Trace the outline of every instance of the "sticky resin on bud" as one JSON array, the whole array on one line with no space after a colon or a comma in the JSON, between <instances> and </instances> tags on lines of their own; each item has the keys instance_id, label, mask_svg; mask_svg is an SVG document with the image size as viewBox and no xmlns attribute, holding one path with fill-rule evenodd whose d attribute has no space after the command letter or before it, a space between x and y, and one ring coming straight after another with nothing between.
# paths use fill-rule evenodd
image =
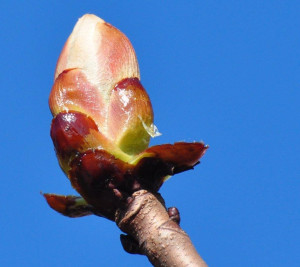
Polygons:
<instances>
[{"instance_id":1,"label":"sticky resin on bud","mask_svg":"<svg viewBox=\"0 0 300 267\"><path fill-rule=\"evenodd\" d=\"M108 111L108 135L116 144L121 150L130 155L136 155L148 147L150 139L149 129L153 126L153 112L151 103L148 95L140 82L138 78L127 78L116 84L112 92L110 100L110 105Z\"/></svg>"}]
</instances>

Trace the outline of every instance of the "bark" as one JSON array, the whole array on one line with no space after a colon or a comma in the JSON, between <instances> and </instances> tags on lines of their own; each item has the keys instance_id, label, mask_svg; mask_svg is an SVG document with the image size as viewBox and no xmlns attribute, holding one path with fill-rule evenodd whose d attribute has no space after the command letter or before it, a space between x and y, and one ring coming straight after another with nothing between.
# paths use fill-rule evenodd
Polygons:
<instances>
[{"instance_id":1,"label":"bark","mask_svg":"<svg viewBox=\"0 0 300 267\"><path fill-rule=\"evenodd\" d=\"M140 190L133 194L131 203L124 209L119 209L116 214L116 223L120 229L129 235L127 238L121 238L125 250L130 253L137 253L146 255L151 263L155 266L176 266L180 267L185 266L199 266L197 267L207 266L194 247L189 237L174 220L170 219L169 215L164 205L164 202L160 195L151 193L145 190Z\"/></svg>"}]
</instances>

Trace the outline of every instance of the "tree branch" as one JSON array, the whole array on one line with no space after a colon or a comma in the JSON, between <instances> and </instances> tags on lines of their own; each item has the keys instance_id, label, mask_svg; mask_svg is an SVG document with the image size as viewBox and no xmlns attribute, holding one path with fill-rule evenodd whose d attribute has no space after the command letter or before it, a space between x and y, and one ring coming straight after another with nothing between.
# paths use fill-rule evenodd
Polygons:
<instances>
[{"instance_id":1,"label":"tree branch","mask_svg":"<svg viewBox=\"0 0 300 267\"><path fill-rule=\"evenodd\" d=\"M130 236L127 238L121 238L124 249L130 253L137 253L146 255L151 263L155 266L193 266L202 267L207 266L194 247L189 237L180 227L177 223L170 218L164 204L162 197L158 194L153 194L145 190L141 190L136 192L132 195L133 199L127 208L117 210L116 215L116 223L120 229ZM136 245L133 244L135 239Z\"/></svg>"}]
</instances>

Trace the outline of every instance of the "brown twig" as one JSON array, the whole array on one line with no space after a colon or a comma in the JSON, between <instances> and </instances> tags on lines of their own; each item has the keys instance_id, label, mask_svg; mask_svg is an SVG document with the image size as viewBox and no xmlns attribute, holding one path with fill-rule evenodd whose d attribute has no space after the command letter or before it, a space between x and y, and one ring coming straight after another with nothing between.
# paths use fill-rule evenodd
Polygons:
<instances>
[{"instance_id":1,"label":"brown twig","mask_svg":"<svg viewBox=\"0 0 300 267\"><path fill-rule=\"evenodd\" d=\"M125 250L130 253L136 253L146 255L151 263L155 266L194 266L201 267L207 266L194 247L189 237L174 220L170 219L163 200L159 194L155 195L145 190L141 190L133 193L133 199L126 209L119 209L116 214L116 223L120 229L129 235L128 237L121 236L121 240Z\"/></svg>"}]
</instances>

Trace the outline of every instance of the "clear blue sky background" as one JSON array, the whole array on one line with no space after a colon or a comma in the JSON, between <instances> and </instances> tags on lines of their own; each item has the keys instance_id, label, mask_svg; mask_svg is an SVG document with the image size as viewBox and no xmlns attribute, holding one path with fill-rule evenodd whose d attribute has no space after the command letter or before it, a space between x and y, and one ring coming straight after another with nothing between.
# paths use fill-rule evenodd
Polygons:
<instances>
[{"instance_id":1,"label":"clear blue sky background","mask_svg":"<svg viewBox=\"0 0 300 267\"><path fill-rule=\"evenodd\" d=\"M51 118L47 101L52 84L55 64L65 41L79 17L86 13L94 13L117 27L129 37L138 56L143 83L151 98L155 113L155 123L164 135L152 140L152 144L200 140L205 141L211 147L195 170L175 176L164 185L161 191L168 206L176 205L181 212L183 229L190 235L197 249L210 266L300 266L300 201L299 196L300 182L299 153L300 121L299 99L300 36L299 1L132 1L1 1L0 34L1 130L0 266L150 266L146 257L130 255L124 252L119 241L120 230L111 222L95 216L73 219L66 218L51 210L40 195L40 191L67 194L75 194L59 167L49 135Z\"/></svg>"}]
</instances>

